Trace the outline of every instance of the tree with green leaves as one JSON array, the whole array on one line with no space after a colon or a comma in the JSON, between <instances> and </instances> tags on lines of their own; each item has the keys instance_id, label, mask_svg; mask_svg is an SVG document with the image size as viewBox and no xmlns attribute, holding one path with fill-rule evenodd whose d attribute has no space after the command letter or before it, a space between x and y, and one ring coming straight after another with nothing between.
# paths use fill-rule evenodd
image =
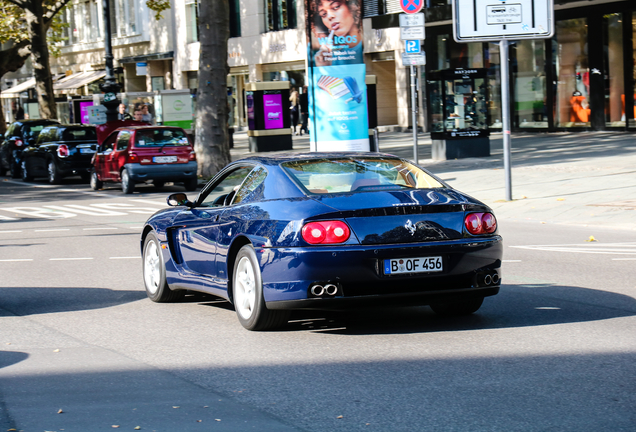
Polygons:
<instances>
[{"instance_id":1,"label":"tree with green leaves","mask_svg":"<svg viewBox=\"0 0 636 432\"><path fill-rule=\"evenodd\" d=\"M0 5L6 6L7 15L0 16L0 27L6 27L7 31L0 33L0 43L3 37L9 42L13 42L13 49L21 45L17 52L18 56L8 59L11 68L18 64L25 48L30 51L36 84L36 90L40 111L40 117L45 118L57 118L57 113L54 96L52 77L50 69L50 54L47 35L54 24L61 25L58 19L56 23L56 16L66 5L71 0L0 0ZM25 56L21 64L15 69L0 70L0 77L5 73L17 69L22 66L26 58ZM54 31L51 36L56 40L60 40L59 33ZM0 51L0 57L4 59L4 53Z\"/></svg>"},{"instance_id":2,"label":"tree with green leaves","mask_svg":"<svg viewBox=\"0 0 636 432\"><path fill-rule=\"evenodd\" d=\"M228 53L227 49L230 32L229 17L229 0L199 1L199 14L198 29L200 45L197 97L197 103L195 115L195 146L199 167L199 175L205 178L211 177L218 172L231 161L229 146L228 123L228 105L226 81L229 70L227 59ZM169 7L169 0L150 0L146 3L149 8L157 13L157 19L161 17L161 12Z\"/></svg>"}]
</instances>

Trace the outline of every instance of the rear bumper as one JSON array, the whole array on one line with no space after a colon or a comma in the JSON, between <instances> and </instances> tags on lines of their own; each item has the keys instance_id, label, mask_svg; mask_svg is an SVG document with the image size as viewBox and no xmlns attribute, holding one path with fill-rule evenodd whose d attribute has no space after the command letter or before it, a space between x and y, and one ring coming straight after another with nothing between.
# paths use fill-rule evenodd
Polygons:
<instances>
[{"instance_id":1,"label":"rear bumper","mask_svg":"<svg viewBox=\"0 0 636 432\"><path fill-rule=\"evenodd\" d=\"M351 304L388 302L411 304L428 304L457 297L484 296L497 294L501 281L500 267L503 250L501 236L479 239L466 239L405 245L349 246L345 248L330 247L278 248L256 250L261 263L264 296L268 309L291 309L314 308L318 309L346 307ZM444 272L422 273L399 275L384 275L383 265L384 259L424 257L429 256L442 256ZM310 289L315 284L333 284L339 287L335 296L317 298L311 294ZM497 275L497 282L484 284L485 274L492 276Z\"/></svg>"},{"instance_id":2,"label":"rear bumper","mask_svg":"<svg viewBox=\"0 0 636 432\"><path fill-rule=\"evenodd\" d=\"M192 161L185 164L155 164L151 165L131 164L125 165L132 181L137 182L144 182L148 180L169 181L185 181L193 178L197 178L197 170L198 166L196 161Z\"/></svg>"}]
</instances>

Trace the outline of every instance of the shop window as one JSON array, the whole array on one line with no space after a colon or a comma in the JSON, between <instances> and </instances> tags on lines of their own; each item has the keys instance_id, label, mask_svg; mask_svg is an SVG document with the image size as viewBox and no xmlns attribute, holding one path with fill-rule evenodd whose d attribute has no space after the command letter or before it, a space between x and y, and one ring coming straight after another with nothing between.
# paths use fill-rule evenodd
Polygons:
<instances>
[{"instance_id":1,"label":"shop window","mask_svg":"<svg viewBox=\"0 0 636 432\"><path fill-rule=\"evenodd\" d=\"M606 14L603 19L604 48L605 58L604 64L605 66L605 123L607 127L625 127L626 123L625 104L627 100L631 103L632 95L626 95L624 83L623 46L622 30L623 26L622 13Z\"/></svg>"},{"instance_id":2,"label":"shop window","mask_svg":"<svg viewBox=\"0 0 636 432\"><path fill-rule=\"evenodd\" d=\"M548 128L548 116L546 100L545 47L545 42L541 40L521 40L512 45L510 54L514 94L514 113L515 125L520 128Z\"/></svg>"},{"instance_id":3,"label":"shop window","mask_svg":"<svg viewBox=\"0 0 636 432\"><path fill-rule=\"evenodd\" d=\"M629 127L636 127L636 12L633 12L632 19L632 26L631 24L632 31L632 39L634 45L633 52L633 61L632 59L633 67L632 72L633 78L632 82L634 98L634 114L630 116L628 124ZM626 98L627 102L630 98Z\"/></svg>"},{"instance_id":4,"label":"shop window","mask_svg":"<svg viewBox=\"0 0 636 432\"><path fill-rule=\"evenodd\" d=\"M199 40L198 31L198 24L199 20L198 9L198 4L196 0L186 0L185 5L186 34L186 42L189 43L197 42Z\"/></svg>"},{"instance_id":5,"label":"shop window","mask_svg":"<svg viewBox=\"0 0 636 432\"><path fill-rule=\"evenodd\" d=\"M296 20L296 0L265 0L266 24L266 31L275 31L296 28L297 23Z\"/></svg>"},{"instance_id":6,"label":"shop window","mask_svg":"<svg viewBox=\"0 0 636 432\"><path fill-rule=\"evenodd\" d=\"M583 18L557 21L556 36L553 40L553 65L556 80L555 109L555 126L560 127L587 127L591 126L590 117L591 110L589 103L590 87L590 72L588 64L587 39L588 34L587 20Z\"/></svg>"}]
</instances>

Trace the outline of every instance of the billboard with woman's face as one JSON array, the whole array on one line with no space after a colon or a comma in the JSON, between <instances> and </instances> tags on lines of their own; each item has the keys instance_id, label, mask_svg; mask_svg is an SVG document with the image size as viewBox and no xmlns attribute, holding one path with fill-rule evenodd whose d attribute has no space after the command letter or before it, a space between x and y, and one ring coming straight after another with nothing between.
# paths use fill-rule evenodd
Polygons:
<instances>
[{"instance_id":1,"label":"billboard with woman's face","mask_svg":"<svg viewBox=\"0 0 636 432\"><path fill-rule=\"evenodd\" d=\"M363 55L362 0L306 0L309 90L310 135L311 151L334 151L369 150L367 107L365 78L366 72Z\"/></svg>"}]
</instances>

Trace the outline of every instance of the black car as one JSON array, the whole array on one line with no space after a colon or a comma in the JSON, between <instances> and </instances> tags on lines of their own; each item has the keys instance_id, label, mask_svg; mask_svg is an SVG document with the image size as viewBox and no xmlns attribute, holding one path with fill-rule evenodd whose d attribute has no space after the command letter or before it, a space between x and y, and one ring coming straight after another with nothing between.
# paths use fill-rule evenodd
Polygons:
<instances>
[{"instance_id":1,"label":"black car","mask_svg":"<svg viewBox=\"0 0 636 432\"><path fill-rule=\"evenodd\" d=\"M23 150L28 146L34 144L43 128L50 125L57 125L60 123L56 120L36 119L38 120L22 120L12 123L5 134L0 143L0 175L4 175L9 170L13 178L18 178L20 175L20 169Z\"/></svg>"},{"instance_id":2,"label":"black car","mask_svg":"<svg viewBox=\"0 0 636 432\"><path fill-rule=\"evenodd\" d=\"M92 168L91 160L98 147L96 130L94 126L76 125L56 125L45 127L40 133L36 143L30 145L24 150L21 163L22 179L29 182L36 177L47 177L50 184L58 184L65 176L80 175L84 181L89 182Z\"/></svg>"}]
</instances>

